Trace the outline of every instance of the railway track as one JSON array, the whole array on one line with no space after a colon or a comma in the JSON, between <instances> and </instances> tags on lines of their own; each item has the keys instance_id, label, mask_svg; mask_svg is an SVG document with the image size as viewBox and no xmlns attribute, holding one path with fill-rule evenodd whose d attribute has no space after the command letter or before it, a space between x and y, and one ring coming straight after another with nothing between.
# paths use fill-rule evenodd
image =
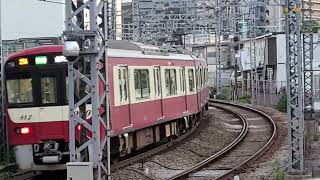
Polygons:
<instances>
[{"instance_id":1,"label":"railway track","mask_svg":"<svg viewBox=\"0 0 320 180\"><path fill-rule=\"evenodd\" d=\"M250 165L252 163L264 154L272 145L275 139L277 130L274 122L270 116L258 110L252 108L225 102L215 101L211 101L211 106L218 108L226 112L234 115L242 125L241 131L235 139L223 149L216 153L212 154L193 164L190 164L188 168L173 168L166 164L160 164L151 166L150 164L155 162L148 162L149 166L143 168L135 166L129 168L129 170L141 175L141 179L151 179L155 180L162 179L171 179L169 180L178 179L233 179L233 176L245 171ZM172 159L172 161L180 161L178 160Z\"/></svg>"},{"instance_id":2,"label":"railway track","mask_svg":"<svg viewBox=\"0 0 320 180\"><path fill-rule=\"evenodd\" d=\"M271 147L271 146L276 134L276 126L272 119L266 114L257 110L239 105L217 101L210 101L210 106L216 108L225 113L227 117L233 119L235 128L236 135L232 142L231 142L219 151L212 154L208 153L199 153L198 150L190 150L194 155L200 158L195 158L196 163L191 163L184 167L173 167L169 165L150 160L151 157L160 155L155 155L173 146L179 146L179 142L182 142L197 130L197 127L182 136L170 142L149 151L117 163L112 166L112 172L116 172L119 170L129 172L135 176L130 177L126 176L126 173L119 173L112 179L155 179L153 180L165 179L228 179L241 172L245 171L245 169ZM209 146L200 147L200 152L204 152L210 148ZM157 167L159 168L151 169L153 168L147 165L154 164L153 167ZM39 179L39 175L34 178L29 179ZM176 161L175 159L171 159L171 161ZM196 127L200 126L198 123ZM193 158L189 156L188 158Z\"/></svg>"},{"instance_id":3,"label":"railway track","mask_svg":"<svg viewBox=\"0 0 320 180\"><path fill-rule=\"evenodd\" d=\"M241 172L245 171L250 165L262 155L271 147L275 139L277 130L274 122L270 116L263 112L258 110L240 105L235 104L216 101L217 102L211 101L214 106L222 108L226 110L230 110L242 116L245 120L248 125L248 130L245 135L241 140L239 138L234 144L233 148L226 148L211 157L182 173L180 173L173 177L169 178L170 179L192 178L193 177L199 179L233 179L233 177ZM216 105L221 104L223 105Z\"/></svg>"}]
</instances>

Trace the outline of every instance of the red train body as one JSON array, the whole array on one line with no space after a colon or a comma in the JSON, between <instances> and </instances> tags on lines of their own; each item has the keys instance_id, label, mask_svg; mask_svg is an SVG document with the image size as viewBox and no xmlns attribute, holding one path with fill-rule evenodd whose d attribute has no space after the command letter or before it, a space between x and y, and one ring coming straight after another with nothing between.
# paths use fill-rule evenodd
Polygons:
<instances>
[{"instance_id":1,"label":"red train body","mask_svg":"<svg viewBox=\"0 0 320 180\"><path fill-rule=\"evenodd\" d=\"M207 66L205 61L197 59L193 56L184 54L169 54L147 51L146 48L133 43L125 42L121 48L108 48L108 70L110 93L110 114L112 133L112 156L117 157L124 156L144 147L168 138L178 136L191 127L201 116L208 106L209 92L207 85ZM46 46L29 49L13 54L6 60L5 70L6 86L6 107L8 132L10 145L14 146L17 163L21 169L46 170L60 169L64 168L64 163L68 161L68 122L69 112L67 96L67 63L62 55L63 46ZM91 107L87 104L87 114L90 119Z\"/></svg>"}]
</instances>

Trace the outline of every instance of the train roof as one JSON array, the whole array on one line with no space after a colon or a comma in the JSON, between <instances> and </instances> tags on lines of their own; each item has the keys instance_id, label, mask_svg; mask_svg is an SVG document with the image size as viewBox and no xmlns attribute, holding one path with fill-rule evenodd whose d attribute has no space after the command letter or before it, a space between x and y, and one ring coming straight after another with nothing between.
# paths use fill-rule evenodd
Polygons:
<instances>
[{"instance_id":1,"label":"train roof","mask_svg":"<svg viewBox=\"0 0 320 180\"><path fill-rule=\"evenodd\" d=\"M157 59L174 60L200 60L195 56L188 54L166 53L161 52L159 48L154 46L150 46L138 43L121 40L122 41L108 41L108 56L113 57L139 58ZM44 45L46 46L41 46L33 48L25 49L18 52L13 53L8 56L7 60L25 56L41 54L50 53L61 53L63 50L63 45Z\"/></svg>"}]
</instances>

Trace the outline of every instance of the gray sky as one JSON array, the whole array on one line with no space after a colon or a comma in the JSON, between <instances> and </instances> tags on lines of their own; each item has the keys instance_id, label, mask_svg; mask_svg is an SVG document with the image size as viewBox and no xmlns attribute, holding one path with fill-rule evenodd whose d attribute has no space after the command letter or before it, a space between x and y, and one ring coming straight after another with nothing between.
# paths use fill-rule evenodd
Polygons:
<instances>
[{"instance_id":1,"label":"gray sky","mask_svg":"<svg viewBox=\"0 0 320 180\"><path fill-rule=\"evenodd\" d=\"M40 2L37 0L1 0L1 7L2 31L3 39L12 39L34 37L53 37L60 36L64 28L64 5L50 3ZM62 2L65 0L54 0L57 1Z\"/></svg>"}]
</instances>

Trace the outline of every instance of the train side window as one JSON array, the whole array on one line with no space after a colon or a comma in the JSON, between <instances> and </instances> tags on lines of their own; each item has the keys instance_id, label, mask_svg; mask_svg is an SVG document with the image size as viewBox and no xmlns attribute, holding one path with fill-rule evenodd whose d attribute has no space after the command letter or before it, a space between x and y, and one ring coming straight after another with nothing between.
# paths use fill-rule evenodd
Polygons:
<instances>
[{"instance_id":1,"label":"train side window","mask_svg":"<svg viewBox=\"0 0 320 180\"><path fill-rule=\"evenodd\" d=\"M127 84L128 80L127 75L127 69L124 68L122 71L123 71L123 86L124 96L124 100L127 101L128 97L128 88Z\"/></svg>"},{"instance_id":2,"label":"train side window","mask_svg":"<svg viewBox=\"0 0 320 180\"><path fill-rule=\"evenodd\" d=\"M119 90L120 98L120 102L123 102L128 100L128 89L127 82L128 84L127 73L127 69L122 67L118 69L118 80Z\"/></svg>"},{"instance_id":3,"label":"train side window","mask_svg":"<svg viewBox=\"0 0 320 180\"><path fill-rule=\"evenodd\" d=\"M158 94L160 97L161 93L161 81L160 68L157 68L156 72L158 81L157 83L158 85Z\"/></svg>"},{"instance_id":4,"label":"train side window","mask_svg":"<svg viewBox=\"0 0 320 180\"><path fill-rule=\"evenodd\" d=\"M185 91L185 85L186 87L185 82L185 70L186 69L183 68L179 69L180 79L180 84L181 92L184 93Z\"/></svg>"},{"instance_id":5,"label":"train side window","mask_svg":"<svg viewBox=\"0 0 320 180\"><path fill-rule=\"evenodd\" d=\"M159 97L161 94L161 90L160 75L160 69L159 67L155 67L153 70L154 76L154 83L155 93L156 97Z\"/></svg>"},{"instance_id":6,"label":"train side window","mask_svg":"<svg viewBox=\"0 0 320 180\"><path fill-rule=\"evenodd\" d=\"M203 72L202 70L203 74L202 72L202 86L206 85L205 84L205 76L206 72L205 74L205 68L202 68Z\"/></svg>"},{"instance_id":7,"label":"train side window","mask_svg":"<svg viewBox=\"0 0 320 180\"><path fill-rule=\"evenodd\" d=\"M189 87L189 92L194 92L195 91L195 87L194 74L194 70L193 69L189 69L188 72Z\"/></svg>"},{"instance_id":8,"label":"train side window","mask_svg":"<svg viewBox=\"0 0 320 180\"><path fill-rule=\"evenodd\" d=\"M199 87L199 69L196 69L195 72L196 88L198 89Z\"/></svg>"},{"instance_id":9,"label":"train side window","mask_svg":"<svg viewBox=\"0 0 320 180\"><path fill-rule=\"evenodd\" d=\"M135 69L134 72L134 76L135 90L135 94L136 100L149 99L150 97L150 87L149 74L149 70L147 69Z\"/></svg>"},{"instance_id":10,"label":"train side window","mask_svg":"<svg viewBox=\"0 0 320 180\"><path fill-rule=\"evenodd\" d=\"M120 103L123 99L122 86L122 78L121 74L121 70L120 68L118 72L118 77L119 89L120 99Z\"/></svg>"},{"instance_id":11,"label":"train side window","mask_svg":"<svg viewBox=\"0 0 320 180\"><path fill-rule=\"evenodd\" d=\"M200 82L199 86L202 87L203 85L202 76L203 72L202 74L202 68L200 68L199 81Z\"/></svg>"},{"instance_id":12,"label":"train side window","mask_svg":"<svg viewBox=\"0 0 320 180\"><path fill-rule=\"evenodd\" d=\"M42 103L45 104L52 104L57 103L57 87L56 78L54 77L42 77L41 80L41 87Z\"/></svg>"},{"instance_id":13,"label":"train side window","mask_svg":"<svg viewBox=\"0 0 320 180\"><path fill-rule=\"evenodd\" d=\"M32 80L30 75L30 78L12 79L7 80L6 84L7 86L8 100L9 104L22 104L33 103L32 84Z\"/></svg>"},{"instance_id":14,"label":"train side window","mask_svg":"<svg viewBox=\"0 0 320 180\"><path fill-rule=\"evenodd\" d=\"M177 93L177 85L176 70L174 69L167 69L165 70L166 92L167 96L176 95Z\"/></svg>"},{"instance_id":15,"label":"train side window","mask_svg":"<svg viewBox=\"0 0 320 180\"><path fill-rule=\"evenodd\" d=\"M207 75L207 71L205 67L204 69L204 73L203 77L204 81L203 79L204 83L205 86L207 81L206 79Z\"/></svg>"},{"instance_id":16,"label":"train side window","mask_svg":"<svg viewBox=\"0 0 320 180\"><path fill-rule=\"evenodd\" d=\"M206 84L208 84L209 80L208 68L206 68Z\"/></svg>"},{"instance_id":17,"label":"train side window","mask_svg":"<svg viewBox=\"0 0 320 180\"><path fill-rule=\"evenodd\" d=\"M204 84L208 83L207 82L207 70L208 69L204 68Z\"/></svg>"}]
</instances>

